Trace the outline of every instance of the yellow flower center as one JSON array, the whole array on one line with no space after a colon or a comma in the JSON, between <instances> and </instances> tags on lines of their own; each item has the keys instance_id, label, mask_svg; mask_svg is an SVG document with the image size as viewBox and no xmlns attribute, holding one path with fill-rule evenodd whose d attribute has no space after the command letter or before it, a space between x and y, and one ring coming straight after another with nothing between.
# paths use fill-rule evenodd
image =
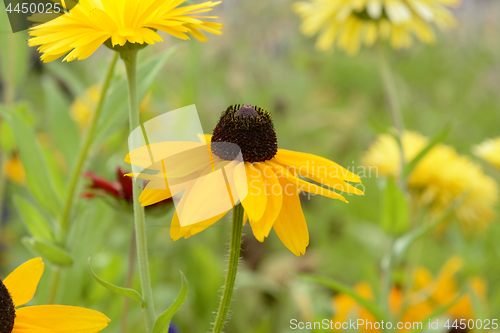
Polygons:
<instances>
[{"instance_id":1,"label":"yellow flower center","mask_svg":"<svg viewBox=\"0 0 500 333\"><path fill-rule=\"evenodd\" d=\"M0 278L0 333L11 333L13 329L14 325L15 317L16 317L14 304L11 296Z\"/></svg>"},{"instance_id":2,"label":"yellow flower center","mask_svg":"<svg viewBox=\"0 0 500 333\"><path fill-rule=\"evenodd\" d=\"M222 114L220 119L213 132L211 148L213 153L222 159L227 160L234 160L240 151L245 162L261 162L272 159L276 155L278 147L276 135L271 117L268 111L256 106L244 105L229 106ZM233 143L239 148L235 152L234 145L219 145L213 143L222 143L220 142Z\"/></svg>"}]
</instances>

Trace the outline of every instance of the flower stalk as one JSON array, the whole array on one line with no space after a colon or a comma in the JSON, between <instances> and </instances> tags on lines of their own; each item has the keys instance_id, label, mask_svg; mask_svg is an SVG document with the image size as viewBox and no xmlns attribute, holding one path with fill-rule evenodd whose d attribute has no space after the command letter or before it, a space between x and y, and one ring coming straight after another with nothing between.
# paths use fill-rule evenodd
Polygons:
<instances>
[{"instance_id":1,"label":"flower stalk","mask_svg":"<svg viewBox=\"0 0 500 333\"><path fill-rule=\"evenodd\" d=\"M227 316L231 301L235 283L239 261L242 237L244 209L241 203L233 207L232 227L231 231L229 252L228 267L223 288L223 292L213 327L212 333L221 333L223 330L226 323Z\"/></svg>"},{"instance_id":2,"label":"flower stalk","mask_svg":"<svg viewBox=\"0 0 500 333\"><path fill-rule=\"evenodd\" d=\"M99 100L86 133L84 141L79 152L75 166L71 173L67 195L65 200L56 235L57 241L64 248L70 225L70 221L69 217L75 200L77 186L94 138L97 125L99 120L114 71L118 57L115 53L108 67L104 81L101 90ZM60 268L54 267L51 279L50 287L48 295L48 304L53 304L55 301L60 278Z\"/></svg>"},{"instance_id":3,"label":"flower stalk","mask_svg":"<svg viewBox=\"0 0 500 333\"><path fill-rule=\"evenodd\" d=\"M90 150L99 118L101 114L108 89L113 75L115 66L118 58L118 54L115 54L112 59L107 70L106 76L101 90L100 97L90 124L87 131L84 141L79 153L76 164L72 172L70 179L70 184L59 223L59 228L57 238L59 243L64 246L65 240L70 224L69 216L73 205L77 187L82 171L84 165Z\"/></svg>"},{"instance_id":4,"label":"flower stalk","mask_svg":"<svg viewBox=\"0 0 500 333\"><path fill-rule=\"evenodd\" d=\"M147 246L147 237L146 230L144 209L141 205L139 198L141 190L135 182L133 184L133 198L134 220L136 236L137 256L140 279L141 285L142 297L144 301L143 310L147 332L151 332L153 328L156 319L155 314L152 289L151 284ZM140 126L139 109L137 85L137 57L138 49L130 48L119 52L125 64L128 84L129 118L130 132Z\"/></svg>"},{"instance_id":5,"label":"flower stalk","mask_svg":"<svg viewBox=\"0 0 500 333\"><path fill-rule=\"evenodd\" d=\"M386 53L384 52L383 45L380 44L378 48L378 56L380 72L387 98L390 116L394 127L396 128L397 133L397 137L396 137L400 151L401 157L401 173L399 181L400 188L404 190L405 188L403 173L405 168L405 158L403 144L404 120L403 121L402 111L396 87L393 73L387 59Z\"/></svg>"}]
</instances>

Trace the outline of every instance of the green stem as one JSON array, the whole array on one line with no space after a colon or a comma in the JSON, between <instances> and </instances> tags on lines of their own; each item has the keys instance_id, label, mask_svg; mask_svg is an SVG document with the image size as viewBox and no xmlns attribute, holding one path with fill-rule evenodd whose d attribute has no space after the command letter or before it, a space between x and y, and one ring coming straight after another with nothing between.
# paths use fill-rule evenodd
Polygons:
<instances>
[{"instance_id":1,"label":"green stem","mask_svg":"<svg viewBox=\"0 0 500 333\"><path fill-rule=\"evenodd\" d=\"M109 86L113 75L116 62L118 58L118 54L116 52L111 62L109 65L105 79L101 90L100 97L91 122L88 128L84 142L79 152L76 164L72 171L69 184L70 183L59 224L58 236L57 238L59 242L63 247L70 224L69 216L74 202L76 191L79 179L93 141L96 128L104 103Z\"/></svg>"},{"instance_id":2,"label":"green stem","mask_svg":"<svg viewBox=\"0 0 500 333\"><path fill-rule=\"evenodd\" d=\"M212 331L212 333L221 333L226 323L227 316L230 305L235 283L239 261L242 237L244 209L240 203L233 208L233 216L229 252L229 258L228 267L223 288L223 293L222 295Z\"/></svg>"},{"instance_id":3,"label":"green stem","mask_svg":"<svg viewBox=\"0 0 500 333\"><path fill-rule=\"evenodd\" d=\"M147 240L145 220L144 209L139 201L139 198L141 190L138 185L134 181L133 190L133 198L134 218L136 235L137 257L141 286L144 303L143 310L147 332L151 332L156 319L155 315L153 297L149 267L147 248ZM129 116L130 132L140 126L139 109L137 87L137 54L138 50L129 50L120 53L125 64L127 76L129 97Z\"/></svg>"},{"instance_id":4,"label":"green stem","mask_svg":"<svg viewBox=\"0 0 500 333\"><path fill-rule=\"evenodd\" d=\"M57 233L57 240L60 245L64 247L70 225L70 221L69 217L75 198L78 182L93 141L96 128L104 103L111 80L113 76L115 66L118 58L118 54L115 54L110 62L103 85L101 89L100 97L92 118L91 122L87 130L85 138L78 155L77 160L70 177L70 183L59 222ZM60 274L59 268L54 267L54 270L52 274L48 300L47 304L53 304L57 296L57 291L59 286Z\"/></svg>"},{"instance_id":5,"label":"green stem","mask_svg":"<svg viewBox=\"0 0 500 333\"><path fill-rule=\"evenodd\" d=\"M390 66L383 48L383 45L379 45L378 50L378 56L380 73L381 75L388 101L389 111L393 125L396 128L398 145L400 150L401 162L400 169L401 167L400 182L400 186L403 190L406 187L404 183L403 174L405 167L405 158L403 146L403 140L404 124L401 107L397 91L393 73Z\"/></svg>"},{"instance_id":6,"label":"green stem","mask_svg":"<svg viewBox=\"0 0 500 333\"><path fill-rule=\"evenodd\" d=\"M56 299L60 278L60 268L56 266L53 266L53 267L50 284L49 288L49 292L47 302L47 304L54 304Z\"/></svg>"}]
</instances>

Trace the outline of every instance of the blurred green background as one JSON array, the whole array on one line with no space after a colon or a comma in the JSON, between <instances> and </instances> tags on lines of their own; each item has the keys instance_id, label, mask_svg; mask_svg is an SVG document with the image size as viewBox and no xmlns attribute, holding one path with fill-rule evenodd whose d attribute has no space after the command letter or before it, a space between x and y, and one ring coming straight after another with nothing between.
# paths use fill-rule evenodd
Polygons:
<instances>
[{"instance_id":1,"label":"blurred green background","mask_svg":"<svg viewBox=\"0 0 500 333\"><path fill-rule=\"evenodd\" d=\"M375 50L365 48L354 58L340 52L321 53L314 51L314 41L299 34L299 20L291 9L291 1L238 1L226 0L214 10L224 25L222 36L210 36L207 43L177 41L174 37L164 36L165 42L147 48L139 54L144 61L178 44L182 46L166 63L152 83L142 120L195 103L206 134L211 132L220 114L228 105L241 103L258 105L269 110L273 116L280 147L324 156L356 171L367 148L377 135L379 128L391 128ZM331 277L350 285L365 281L377 287L380 279L380 262L390 243L380 227L381 195L376 177L363 178L366 197L348 196L349 204L319 196L301 199L312 240L305 256L298 258L286 249L273 231L263 244L255 240L249 226L245 227L244 250L231 310L232 316L226 332L290 333L289 322L292 317L303 321L332 317L331 291L296 278L296 272L311 272ZM395 73L407 128L433 138L450 124L451 131L445 142L483 165L485 172L499 181L500 173L471 155L471 146L500 135L500 3L496 0L468 0L455 11L459 24L456 30L439 34L436 46L418 45L407 51L392 51L388 54ZM70 114L71 104L90 87L101 82L112 52L103 46L90 58L84 61L39 63L37 50L26 47L27 33L14 34L0 33L1 95L6 104L15 104L22 119L33 128L40 143L57 191L64 194L69 170L74 162L82 134ZM180 287L179 269L185 274L190 284L188 300L173 319L182 332L206 332L213 318L223 280L230 223L227 216L205 231L186 240L171 241L169 230L173 209L158 207L147 213L149 249L155 299L158 314L168 307L177 295ZM96 283L88 273L87 260L90 255L94 272L109 282L124 286L133 221L129 209L117 210L104 199L79 199L72 216L74 223L70 245L76 263L65 271L57 302L100 310L113 320L105 332L119 332L124 300ZM441 234L428 236L412 247L402 267L421 265L436 273L451 255L461 255L466 262L461 277L480 276L488 282L486 318L500 318L500 226L497 219L484 234L466 235L453 223ZM104 126L85 169L114 182L116 166L129 167L123 161L127 151L126 140L128 133L126 101L123 96L107 109L116 111L108 127ZM0 235L1 245L0 277L4 277L15 267L32 256L19 240L28 234L14 206L13 198L19 196L32 202L27 186L6 180ZM131 332L141 332L142 322L140 307L132 301L128 319ZM48 264L34 303L43 304L46 298L51 268ZM3 149L12 152L17 145L11 132L3 125L1 136ZM115 75L117 81L125 75L123 65L119 62ZM134 287L139 290L139 278L135 276ZM82 190L89 180L82 180Z\"/></svg>"}]
</instances>

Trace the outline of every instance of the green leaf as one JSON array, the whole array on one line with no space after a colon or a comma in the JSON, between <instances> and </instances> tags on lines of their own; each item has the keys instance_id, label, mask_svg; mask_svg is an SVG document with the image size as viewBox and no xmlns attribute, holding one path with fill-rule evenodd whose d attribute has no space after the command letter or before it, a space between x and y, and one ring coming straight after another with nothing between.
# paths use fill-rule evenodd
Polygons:
<instances>
[{"instance_id":1,"label":"green leaf","mask_svg":"<svg viewBox=\"0 0 500 333\"><path fill-rule=\"evenodd\" d=\"M13 200L15 206L21 218L32 237L48 240L53 240L54 236L53 231L51 227L51 223L36 207L36 206L29 202L21 196L16 195Z\"/></svg>"},{"instance_id":2,"label":"green leaf","mask_svg":"<svg viewBox=\"0 0 500 333\"><path fill-rule=\"evenodd\" d=\"M468 197L470 193L469 191L465 191L456 198L449 204L445 210L430 222L421 224L410 232L399 238L395 242L393 247L394 255L397 260L401 259L406 251L414 242L430 232L435 228L448 219L456 210Z\"/></svg>"},{"instance_id":3,"label":"green leaf","mask_svg":"<svg viewBox=\"0 0 500 333\"><path fill-rule=\"evenodd\" d=\"M15 33L0 33L0 50L2 50L2 55L0 58L0 79L4 82L9 84L11 89L19 90L22 80L26 78L26 74L29 62L29 49L26 45L27 33L26 31Z\"/></svg>"},{"instance_id":4,"label":"green leaf","mask_svg":"<svg viewBox=\"0 0 500 333\"><path fill-rule=\"evenodd\" d=\"M433 148L439 143L445 140L449 134L451 130L451 126L447 126L443 131L433 138L423 150L418 154L408 163L405 166L402 178L406 180L416 166L429 152Z\"/></svg>"},{"instance_id":5,"label":"green leaf","mask_svg":"<svg viewBox=\"0 0 500 333\"><path fill-rule=\"evenodd\" d=\"M126 77L122 77L109 88L109 95L106 99L103 108L103 112L96 133L96 138L93 143L97 143L112 135L117 129L125 128L128 121L128 101L126 96L128 96L128 90ZM146 96L154 80L167 61L178 51L179 47L175 45L167 51L151 58L139 64L137 76L138 86L138 97L140 102Z\"/></svg>"},{"instance_id":6,"label":"green leaf","mask_svg":"<svg viewBox=\"0 0 500 333\"><path fill-rule=\"evenodd\" d=\"M400 235L407 231L409 224L409 204L406 195L397 185L395 181L391 176L386 181L386 185L384 194L381 223L384 230L390 235Z\"/></svg>"},{"instance_id":7,"label":"green leaf","mask_svg":"<svg viewBox=\"0 0 500 333\"><path fill-rule=\"evenodd\" d=\"M0 113L9 124L13 131L22 164L26 172L27 184L31 192L39 204L54 216L56 216L60 213L61 199L54 187L55 182L49 171L49 167L42 148L33 130L28 124L28 120L22 115L22 111L19 106L15 109L0 106Z\"/></svg>"},{"instance_id":8,"label":"green leaf","mask_svg":"<svg viewBox=\"0 0 500 333\"><path fill-rule=\"evenodd\" d=\"M159 316L155 323L153 330L153 333L168 333L169 328L172 317L177 313L185 301L187 297L188 291L188 282L184 274L180 271L181 276L181 289L179 294L176 299L172 304L163 314Z\"/></svg>"},{"instance_id":9,"label":"green leaf","mask_svg":"<svg viewBox=\"0 0 500 333\"><path fill-rule=\"evenodd\" d=\"M88 263L88 267L91 274L96 281L104 287L109 290L117 294L128 297L137 301L143 306L145 304L140 294L136 291L132 289L125 288L114 285L103 280L96 275L92 269L90 263L90 258L89 256Z\"/></svg>"},{"instance_id":10,"label":"green leaf","mask_svg":"<svg viewBox=\"0 0 500 333\"><path fill-rule=\"evenodd\" d=\"M64 267L65 266L70 266L73 264L73 260L69 253L64 249L59 246L54 244L50 241L38 239L33 237L24 237L21 242L35 255L40 255L48 260L52 263L58 266Z\"/></svg>"},{"instance_id":11,"label":"green leaf","mask_svg":"<svg viewBox=\"0 0 500 333\"><path fill-rule=\"evenodd\" d=\"M366 299L361 296L354 290L352 288L332 279L320 276L307 274L299 274L298 277L303 280L315 283L326 287L331 289L331 290L345 294L353 298L358 304L362 306L367 310L379 321L386 320L386 315L377 307L375 303L370 300Z\"/></svg>"},{"instance_id":12,"label":"green leaf","mask_svg":"<svg viewBox=\"0 0 500 333\"><path fill-rule=\"evenodd\" d=\"M69 113L70 107L70 103L55 80L48 76L43 78L42 86L44 93L45 102L46 118L45 120L48 126L48 129L57 147L64 155L70 170L72 169L71 165L76 161L76 157L79 149L79 131L75 123L71 118Z\"/></svg>"}]
</instances>

